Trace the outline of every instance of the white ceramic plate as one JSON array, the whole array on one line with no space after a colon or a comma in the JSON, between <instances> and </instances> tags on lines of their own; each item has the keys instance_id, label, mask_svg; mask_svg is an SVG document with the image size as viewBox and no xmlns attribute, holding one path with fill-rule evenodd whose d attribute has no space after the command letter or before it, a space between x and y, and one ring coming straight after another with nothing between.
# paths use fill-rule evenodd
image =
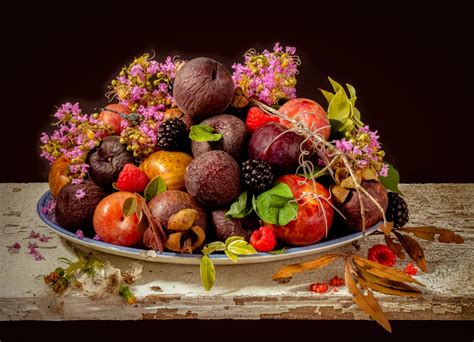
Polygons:
<instances>
[{"instance_id":1,"label":"white ceramic plate","mask_svg":"<svg viewBox=\"0 0 474 342\"><path fill-rule=\"evenodd\" d=\"M46 207L48 203L52 198L51 194L48 190L39 200L37 206L37 211L40 217L50 229L64 238L76 244L107 253L146 261L176 264L192 264L199 265L202 254L183 254L172 252L155 253L154 251L130 247L124 247L111 244L85 237L82 239L77 238L75 234L59 226L55 221L54 216L43 213L42 208ZM267 262L311 255L339 247L363 238L363 232L351 233L341 236L337 236L333 233L337 231L333 226L327 239L316 244L303 247L293 247L286 249L282 254L260 253L239 257L239 264L247 264ZM235 265L232 261L227 258L225 254L211 254L210 256L215 265ZM366 230L365 235L373 233L381 223L381 222Z\"/></svg>"}]
</instances>

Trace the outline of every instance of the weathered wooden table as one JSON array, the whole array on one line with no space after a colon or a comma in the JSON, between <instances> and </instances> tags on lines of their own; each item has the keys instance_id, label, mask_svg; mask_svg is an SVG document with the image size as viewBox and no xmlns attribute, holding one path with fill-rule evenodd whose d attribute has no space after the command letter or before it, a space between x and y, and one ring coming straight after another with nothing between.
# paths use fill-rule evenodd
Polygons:
<instances>
[{"instance_id":1,"label":"weathered wooden table","mask_svg":"<svg viewBox=\"0 0 474 342\"><path fill-rule=\"evenodd\" d=\"M310 259L313 257L299 258L287 261L250 265L217 266L217 282L210 293L201 288L198 266L186 266L165 264L145 263L144 275L132 288L138 299L137 305L128 305L119 297L112 296L94 301L73 293L59 298L44 284L41 276L50 272L58 266L58 257L75 258L71 246L48 229L36 214L36 202L47 189L47 184L40 183L27 184L0 184L0 320L30 320L141 319L365 319L369 318L356 307L345 288L325 294L315 294L308 291L308 283L327 281L335 275L343 276L342 265L336 263L323 270L298 275L288 284L277 284L271 280L271 275L283 265ZM418 320L474 320L474 279L473 275L474 219L474 184L407 184L401 186L410 208L411 225L433 225L452 229L464 237L465 243L460 245L422 242L428 261L429 273L416 275L426 286L424 297L417 299L405 298L376 294L389 319ZM36 262L27 252L28 236L32 229L53 237L48 243L41 243L39 249L46 258ZM382 236L369 236L361 242L360 255L366 256L368 247L382 241ZM98 254L116 266L125 268L132 260L120 257ZM7 247L18 241L23 246L19 253L10 254ZM349 245L335 250L338 254L350 251L353 247ZM159 286L163 292L153 291L152 286Z\"/></svg>"}]
</instances>

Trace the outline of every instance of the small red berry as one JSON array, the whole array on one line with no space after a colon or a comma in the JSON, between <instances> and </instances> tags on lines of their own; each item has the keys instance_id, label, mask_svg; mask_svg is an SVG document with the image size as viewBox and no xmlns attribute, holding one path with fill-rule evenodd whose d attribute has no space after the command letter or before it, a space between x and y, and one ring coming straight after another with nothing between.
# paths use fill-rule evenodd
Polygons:
<instances>
[{"instance_id":1,"label":"small red berry","mask_svg":"<svg viewBox=\"0 0 474 342\"><path fill-rule=\"evenodd\" d=\"M377 262L385 266L391 267L395 264L396 260L396 256L393 251L390 250L386 245L378 244L370 248L368 254L368 258L369 260Z\"/></svg>"},{"instance_id":2,"label":"small red berry","mask_svg":"<svg viewBox=\"0 0 474 342\"><path fill-rule=\"evenodd\" d=\"M246 127L249 132L253 132L259 128L270 122L279 122L279 118L268 114L258 107L251 107L248 112L246 120Z\"/></svg>"},{"instance_id":3,"label":"small red berry","mask_svg":"<svg viewBox=\"0 0 474 342\"><path fill-rule=\"evenodd\" d=\"M330 280L329 284L332 286L340 286L344 285L344 280L336 275L337 276L335 276Z\"/></svg>"},{"instance_id":4,"label":"small red berry","mask_svg":"<svg viewBox=\"0 0 474 342\"><path fill-rule=\"evenodd\" d=\"M144 191L150 180L143 171L142 171L136 166L128 162L124 167L119 175L118 180L115 186L122 191L135 192L139 193Z\"/></svg>"},{"instance_id":5,"label":"small red berry","mask_svg":"<svg viewBox=\"0 0 474 342\"><path fill-rule=\"evenodd\" d=\"M325 283L314 283L309 286L310 291L312 291L318 293L324 293L328 291L328 285Z\"/></svg>"},{"instance_id":6,"label":"small red berry","mask_svg":"<svg viewBox=\"0 0 474 342\"><path fill-rule=\"evenodd\" d=\"M404 272L409 275L413 276L417 274L417 269L414 267L413 263L408 263L406 267L404 268Z\"/></svg>"},{"instance_id":7,"label":"small red berry","mask_svg":"<svg viewBox=\"0 0 474 342\"><path fill-rule=\"evenodd\" d=\"M259 229L254 231L250 238L250 242L253 247L258 251L263 252L268 252L274 249L276 245L276 238L275 234L271 228L263 226Z\"/></svg>"}]
</instances>

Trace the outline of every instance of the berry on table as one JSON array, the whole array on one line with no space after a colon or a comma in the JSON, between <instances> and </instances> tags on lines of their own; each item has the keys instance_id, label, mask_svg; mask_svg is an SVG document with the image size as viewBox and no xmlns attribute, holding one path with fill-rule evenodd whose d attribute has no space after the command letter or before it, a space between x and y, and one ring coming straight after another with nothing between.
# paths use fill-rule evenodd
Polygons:
<instances>
[{"instance_id":1,"label":"berry on table","mask_svg":"<svg viewBox=\"0 0 474 342\"><path fill-rule=\"evenodd\" d=\"M243 162L241 172L241 177L242 185L247 189L255 193L259 193L264 191L268 189L272 186L274 177L271 166L266 162L262 160L255 159L251 159Z\"/></svg>"},{"instance_id":2,"label":"berry on table","mask_svg":"<svg viewBox=\"0 0 474 342\"><path fill-rule=\"evenodd\" d=\"M275 248L276 244L276 238L275 234L271 228L263 226L253 232L250 238L250 242L253 247L258 251L263 252L267 252L271 251Z\"/></svg>"},{"instance_id":3,"label":"berry on table","mask_svg":"<svg viewBox=\"0 0 474 342\"><path fill-rule=\"evenodd\" d=\"M417 270L414 266L413 263L408 263L406 267L404 268L404 272L407 274L412 276L417 274Z\"/></svg>"},{"instance_id":4,"label":"berry on table","mask_svg":"<svg viewBox=\"0 0 474 342\"><path fill-rule=\"evenodd\" d=\"M330 278L329 285L331 286L335 286L335 287L344 285L344 280L336 275L331 280Z\"/></svg>"},{"instance_id":5,"label":"berry on table","mask_svg":"<svg viewBox=\"0 0 474 342\"><path fill-rule=\"evenodd\" d=\"M261 109L258 107L251 107L248 112L246 120L246 127L248 131L252 133L253 132L259 128L270 122L279 122L279 118L266 113Z\"/></svg>"},{"instance_id":6,"label":"berry on table","mask_svg":"<svg viewBox=\"0 0 474 342\"><path fill-rule=\"evenodd\" d=\"M318 293L324 293L328 291L328 285L325 283L314 283L309 286L310 291Z\"/></svg>"},{"instance_id":7,"label":"berry on table","mask_svg":"<svg viewBox=\"0 0 474 342\"><path fill-rule=\"evenodd\" d=\"M396 260L396 255L385 245L379 244L375 245L369 249L368 255L368 259L371 260L388 267L392 267L395 264Z\"/></svg>"},{"instance_id":8,"label":"berry on table","mask_svg":"<svg viewBox=\"0 0 474 342\"><path fill-rule=\"evenodd\" d=\"M395 228L399 228L404 226L408 222L409 218L409 212L407 204L404 199L397 194L398 193L390 192L388 194L388 205L386 213L386 217L388 221L393 222Z\"/></svg>"},{"instance_id":9,"label":"berry on table","mask_svg":"<svg viewBox=\"0 0 474 342\"><path fill-rule=\"evenodd\" d=\"M160 149L168 151L175 151L183 149L185 147L188 140L188 136L186 124L179 118L171 118L161 123L158 131L157 138L157 145Z\"/></svg>"},{"instance_id":10,"label":"berry on table","mask_svg":"<svg viewBox=\"0 0 474 342\"><path fill-rule=\"evenodd\" d=\"M127 163L119 175L118 180L115 186L122 191L135 192L139 193L144 191L150 180L143 171L142 171L136 166L130 163Z\"/></svg>"}]
</instances>

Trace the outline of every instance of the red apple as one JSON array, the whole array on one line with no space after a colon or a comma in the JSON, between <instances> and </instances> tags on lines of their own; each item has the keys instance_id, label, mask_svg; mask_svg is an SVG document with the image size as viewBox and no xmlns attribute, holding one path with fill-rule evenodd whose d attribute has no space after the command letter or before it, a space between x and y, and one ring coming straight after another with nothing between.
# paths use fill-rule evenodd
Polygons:
<instances>
[{"instance_id":1,"label":"red apple","mask_svg":"<svg viewBox=\"0 0 474 342\"><path fill-rule=\"evenodd\" d=\"M328 202L332 203L329 192L325 187L316 182L316 189L314 189L312 181L308 180L304 177L295 175L284 175L275 181L287 184L290 188L294 196L298 201L298 209L297 218L289 223L285 226L272 226L278 239L286 243L297 246L304 246L316 243L326 236L327 231L331 228L334 214L334 209ZM319 195L319 200L311 196L311 194ZM303 194L310 194L306 195L302 197Z\"/></svg>"},{"instance_id":2,"label":"red apple","mask_svg":"<svg viewBox=\"0 0 474 342\"><path fill-rule=\"evenodd\" d=\"M100 201L95 210L93 218L93 224L96 234L100 237L102 241L113 244L123 246L130 246L142 241L143 233L143 229L139 223L139 218L135 213L129 216L125 216L122 211L122 207L126 199L135 196L133 193L120 191L109 195ZM141 199L137 198L137 202Z\"/></svg>"},{"instance_id":3,"label":"red apple","mask_svg":"<svg viewBox=\"0 0 474 342\"><path fill-rule=\"evenodd\" d=\"M326 111L319 104L312 100L301 98L297 98L288 101L280 107L279 112L291 118L294 118L305 123L307 127L319 133L323 137L328 140L330 136L330 123ZM289 128L291 128L291 122L280 118L280 123Z\"/></svg>"},{"instance_id":4,"label":"red apple","mask_svg":"<svg viewBox=\"0 0 474 342\"><path fill-rule=\"evenodd\" d=\"M129 108L123 105L119 104L111 104L106 106L99 116L98 120L102 122L111 126L112 126L115 135L120 135L122 130L121 125L121 121L124 120L118 113L126 115L130 114L131 112Z\"/></svg>"}]
</instances>

